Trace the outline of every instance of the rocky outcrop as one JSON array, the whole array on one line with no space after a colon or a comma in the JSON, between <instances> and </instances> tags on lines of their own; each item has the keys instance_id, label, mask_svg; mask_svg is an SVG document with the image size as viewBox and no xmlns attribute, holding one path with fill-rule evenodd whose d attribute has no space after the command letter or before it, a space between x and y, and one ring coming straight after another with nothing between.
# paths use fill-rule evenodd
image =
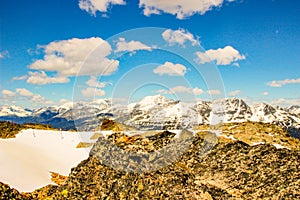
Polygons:
<instances>
[{"instance_id":1,"label":"rocky outcrop","mask_svg":"<svg viewBox=\"0 0 300 200\"><path fill-rule=\"evenodd\" d=\"M300 178L299 174L300 154L299 150L279 149L271 144L262 144L253 146L241 141L219 141L210 152L205 152L206 148L213 143L206 136L210 133L199 132L193 138L189 133L183 134L188 137L173 138L174 134L170 132L163 132L148 137L132 136L117 133L105 138L99 138L88 159L81 162L77 167L73 168L65 183L57 187L48 197L55 199L265 199L300 199ZM133 171L119 170L104 159L109 149L102 147L106 141L114 145L110 147L132 153L139 153L146 155L159 150L166 146L170 145L168 150L173 152L189 145L187 149L169 164L152 171ZM170 156L162 157L161 162L169 162ZM128 162L142 163L141 159L133 159ZM125 159L122 154L118 159ZM176 145L171 146L174 141ZM150 162L149 158L144 157ZM176 155L171 153L169 155Z\"/></svg>"}]
</instances>

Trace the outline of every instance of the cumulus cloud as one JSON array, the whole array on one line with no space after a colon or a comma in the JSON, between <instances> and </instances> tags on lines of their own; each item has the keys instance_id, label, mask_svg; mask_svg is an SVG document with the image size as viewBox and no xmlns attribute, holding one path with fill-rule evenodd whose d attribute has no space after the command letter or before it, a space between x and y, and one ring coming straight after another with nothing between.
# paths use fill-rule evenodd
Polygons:
<instances>
[{"instance_id":1,"label":"cumulus cloud","mask_svg":"<svg viewBox=\"0 0 300 200\"><path fill-rule=\"evenodd\" d=\"M168 42L169 45L173 45L178 44L184 46L185 43L189 41L193 46L198 45L200 45L199 37L197 37L195 38L193 34L192 34L186 30L182 29L175 30L167 29L162 34L163 39Z\"/></svg>"},{"instance_id":2,"label":"cumulus cloud","mask_svg":"<svg viewBox=\"0 0 300 200\"><path fill-rule=\"evenodd\" d=\"M62 83L68 82L66 77L75 76L80 76L98 74L105 75L109 75L116 71L120 62L106 57L111 54L112 49L109 43L98 37L93 37L91 38L81 39L75 38L67 40L57 41L51 43L43 47L44 51L44 58L36 61L29 66L30 69L36 70L40 70L40 73L31 72L28 82L34 84ZM43 71L56 72L58 76L49 78ZM40 78L46 78L47 81L42 82ZM34 78L35 75L38 78Z\"/></svg>"},{"instance_id":3,"label":"cumulus cloud","mask_svg":"<svg viewBox=\"0 0 300 200\"><path fill-rule=\"evenodd\" d=\"M196 56L197 56L196 60L199 64L203 64L215 61L217 65L227 65L232 64L236 66L238 66L238 65L237 61L246 59L245 55L240 54L238 50L235 49L231 46L227 46L223 48L219 48L215 50L211 49L204 52L196 52Z\"/></svg>"},{"instance_id":4,"label":"cumulus cloud","mask_svg":"<svg viewBox=\"0 0 300 200\"><path fill-rule=\"evenodd\" d=\"M187 69L184 65L180 64L175 64L171 62L165 62L164 64L159 66L152 71L156 74L162 75L166 74L170 76L184 76L187 70Z\"/></svg>"},{"instance_id":5,"label":"cumulus cloud","mask_svg":"<svg viewBox=\"0 0 300 200\"><path fill-rule=\"evenodd\" d=\"M108 84L112 84L110 83L104 82L100 82L98 81L96 76L91 76L90 78L86 83L88 86L93 87L99 88L103 88Z\"/></svg>"},{"instance_id":6,"label":"cumulus cloud","mask_svg":"<svg viewBox=\"0 0 300 200\"><path fill-rule=\"evenodd\" d=\"M24 88L17 88L16 91L18 93L22 96L26 97L30 97L34 96L34 94L28 90Z\"/></svg>"},{"instance_id":7,"label":"cumulus cloud","mask_svg":"<svg viewBox=\"0 0 300 200\"><path fill-rule=\"evenodd\" d=\"M210 95L217 95L221 94L221 91L219 90L209 90L206 92Z\"/></svg>"},{"instance_id":8,"label":"cumulus cloud","mask_svg":"<svg viewBox=\"0 0 300 200\"><path fill-rule=\"evenodd\" d=\"M279 99L274 100L269 103L273 105L285 106L288 107L286 106L296 105L300 105L300 98L290 99L283 98L279 98Z\"/></svg>"},{"instance_id":9,"label":"cumulus cloud","mask_svg":"<svg viewBox=\"0 0 300 200\"><path fill-rule=\"evenodd\" d=\"M292 79L278 80L274 80L270 82L267 83L268 86L273 87L282 87L283 85L290 84L299 84L300 82L300 78L296 79Z\"/></svg>"},{"instance_id":10,"label":"cumulus cloud","mask_svg":"<svg viewBox=\"0 0 300 200\"><path fill-rule=\"evenodd\" d=\"M201 89L197 87L195 88L193 88L193 93L196 95L200 95L204 93L205 92Z\"/></svg>"},{"instance_id":11,"label":"cumulus cloud","mask_svg":"<svg viewBox=\"0 0 300 200\"><path fill-rule=\"evenodd\" d=\"M79 5L80 9L85 11L94 16L96 16L96 12L98 11L104 13L108 11L108 9L114 5L124 5L127 3L123 0L79 0Z\"/></svg>"},{"instance_id":12,"label":"cumulus cloud","mask_svg":"<svg viewBox=\"0 0 300 200\"><path fill-rule=\"evenodd\" d=\"M224 1L225 0L197 0L199 1L191 0L140 0L139 3L139 7L144 9L143 10L143 14L147 16L149 16L153 14L157 14L166 13L174 15L179 19L184 19L193 15L198 14L202 15L211 10L215 7L221 7ZM235 0L228 0L228 2L232 2Z\"/></svg>"},{"instance_id":13,"label":"cumulus cloud","mask_svg":"<svg viewBox=\"0 0 300 200\"><path fill-rule=\"evenodd\" d=\"M45 84L61 83L65 83L69 82L69 79L67 77L63 76L59 77L60 76L55 77L51 77L47 76L47 74L43 71L39 71L41 72L29 72L29 76L26 82L32 84L44 85Z\"/></svg>"},{"instance_id":14,"label":"cumulus cloud","mask_svg":"<svg viewBox=\"0 0 300 200\"><path fill-rule=\"evenodd\" d=\"M9 97L14 97L15 96L15 92L8 90L4 90L6 89L2 90L2 95L4 98Z\"/></svg>"},{"instance_id":15,"label":"cumulus cloud","mask_svg":"<svg viewBox=\"0 0 300 200\"><path fill-rule=\"evenodd\" d=\"M235 90L230 92L227 94L230 96L236 96L240 94L242 92L239 90Z\"/></svg>"},{"instance_id":16,"label":"cumulus cloud","mask_svg":"<svg viewBox=\"0 0 300 200\"><path fill-rule=\"evenodd\" d=\"M25 80L27 79L27 75L22 75L24 76L18 76L20 77L17 76L12 78L12 81Z\"/></svg>"},{"instance_id":17,"label":"cumulus cloud","mask_svg":"<svg viewBox=\"0 0 300 200\"><path fill-rule=\"evenodd\" d=\"M90 86L89 87L85 89L81 90L81 94L85 97L89 97L104 96L106 95L106 92L103 90L98 88L103 88L107 85L112 83L106 82L100 82L98 81L96 76L91 76L89 80L86 81L86 85Z\"/></svg>"},{"instance_id":18,"label":"cumulus cloud","mask_svg":"<svg viewBox=\"0 0 300 200\"><path fill-rule=\"evenodd\" d=\"M144 50L151 51L152 49L153 48L149 46L138 41L136 41L132 40L128 42L124 39L126 38L119 38L116 45L117 47L118 48L114 51L117 52L124 52L126 51L134 53L139 50Z\"/></svg>"},{"instance_id":19,"label":"cumulus cloud","mask_svg":"<svg viewBox=\"0 0 300 200\"><path fill-rule=\"evenodd\" d=\"M90 88L87 88L83 90L81 90L82 95L86 97L92 97L101 96L105 96L106 92L105 94L105 91L100 89L94 88L88 87Z\"/></svg>"},{"instance_id":20,"label":"cumulus cloud","mask_svg":"<svg viewBox=\"0 0 300 200\"><path fill-rule=\"evenodd\" d=\"M16 87L15 92L8 90L2 90L2 94L3 98L8 100L12 98L13 97L18 100L27 100L32 103L43 104L54 104L54 102L50 100L47 99L39 94L35 94L28 90L29 89L23 88L17 88Z\"/></svg>"},{"instance_id":21,"label":"cumulus cloud","mask_svg":"<svg viewBox=\"0 0 300 200\"><path fill-rule=\"evenodd\" d=\"M184 93L187 93L196 95L200 95L204 93L205 92L201 89L197 87L195 88L191 88L183 86L176 86L172 88L171 88L168 90L158 90L157 93L166 94Z\"/></svg>"},{"instance_id":22,"label":"cumulus cloud","mask_svg":"<svg viewBox=\"0 0 300 200\"><path fill-rule=\"evenodd\" d=\"M40 95L39 94L35 94L28 90L24 88L16 88L16 93L18 93L21 97L25 97L26 98L30 101L34 103L49 104L53 104L53 102L49 100L48 100Z\"/></svg>"}]
</instances>

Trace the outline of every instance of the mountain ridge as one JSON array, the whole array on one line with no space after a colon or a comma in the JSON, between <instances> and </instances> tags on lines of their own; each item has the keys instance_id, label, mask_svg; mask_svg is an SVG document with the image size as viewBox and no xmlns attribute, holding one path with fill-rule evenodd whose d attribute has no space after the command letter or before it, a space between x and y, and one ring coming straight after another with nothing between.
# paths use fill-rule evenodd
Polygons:
<instances>
[{"instance_id":1,"label":"mountain ridge","mask_svg":"<svg viewBox=\"0 0 300 200\"><path fill-rule=\"evenodd\" d=\"M7 106L0 107L0 120L5 120L12 121L16 123L38 123L49 124L56 128L61 128L65 130L72 129L86 130L89 131L94 130L101 122L105 118L111 118L121 123L141 129L171 129L190 128L202 124L211 124L217 122L224 122L224 123L249 121L270 123L278 125L290 132L292 136L300 138L300 107L296 105L285 108L264 103L249 105L242 99L234 98L211 102L207 101L187 102L172 100L160 95L148 96L138 102L129 104L128 106L119 104L112 105L112 101L108 99L102 99L92 102L83 102L69 103L57 106L44 107L32 110L22 108L11 105L11 109Z\"/></svg>"}]
</instances>

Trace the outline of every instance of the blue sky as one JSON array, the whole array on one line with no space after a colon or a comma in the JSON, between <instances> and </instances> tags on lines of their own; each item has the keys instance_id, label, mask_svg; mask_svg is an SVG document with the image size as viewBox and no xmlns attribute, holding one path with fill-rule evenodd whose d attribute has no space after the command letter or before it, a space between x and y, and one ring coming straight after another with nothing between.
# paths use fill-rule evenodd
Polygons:
<instances>
[{"instance_id":1,"label":"blue sky","mask_svg":"<svg viewBox=\"0 0 300 200\"><path fill-rule=\"evenodd\" d=\"M62 0L27 0L0 1L1 38L0 43L0 86L1 104L15 104L27 107L35 107L60 104L72 100L92 100L96 98L125 98L138 99L146 95L162 94L171 97L208 99L226 96L244 98L250 103L261 102L283 105L300 104L300 2L296 0L232 0L178 1L178 6L172 1L130 0L85 0L76 1Z\"/></svg>"}]
</instances>

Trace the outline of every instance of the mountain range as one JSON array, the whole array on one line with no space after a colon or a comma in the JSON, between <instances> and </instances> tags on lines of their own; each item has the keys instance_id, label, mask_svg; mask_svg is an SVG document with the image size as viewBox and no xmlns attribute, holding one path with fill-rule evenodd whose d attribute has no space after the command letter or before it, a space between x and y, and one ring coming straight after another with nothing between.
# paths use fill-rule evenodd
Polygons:
<instances>
[{"instance_id":1,"label":"mountain range","mask_svg":"<svg viewBox=\"0 0 300 200\"><path fill-rule=\"evenodd\" d=\"M160 95L144 97L141 101L127 105L115 104L109 99L101 99L91 102L80 102L68 103L58 106L43 107L34 110L23 108L19 106L9 106L5 105L0 108L0 120L5 120L12 121L16 123L38 123L49 124L56 128L62 128L63 130L76 129L82 131L92 131L106 118L112 118L121 123L140 129L174 129L191 128L198 125L207 124L215 124L221 122L227 123L232 122L243 122L248 121L269 123L278 125L288 131L292 136L300 138L300 106L296 105L284 108L263 103L252 105L248 105L244 100L235 98L229 99L210 101L185 102L169 99Z\"/></svg>"}]
</instances>

